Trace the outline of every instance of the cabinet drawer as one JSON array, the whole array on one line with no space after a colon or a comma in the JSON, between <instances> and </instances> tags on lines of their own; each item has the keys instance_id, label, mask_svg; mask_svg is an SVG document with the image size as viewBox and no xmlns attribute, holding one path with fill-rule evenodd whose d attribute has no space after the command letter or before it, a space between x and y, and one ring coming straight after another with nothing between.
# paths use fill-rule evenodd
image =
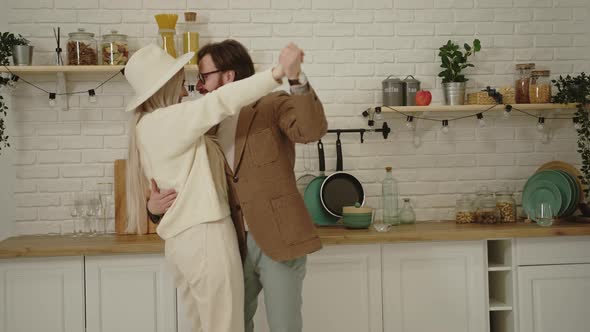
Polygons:
<instances>
[{"instance_id":1,"label":"cabinet drawer","mask_svg":"<svg viewBox=\"0 0 590 332\"><path fill-rule=\"evenodd\" d=\"M590 236L566 236L562 237L542 238L520 238L516 240L517 258L517 263L519 266L528 265L566 264L579 263L590 263Z\"/></svg>"}]
</instances>

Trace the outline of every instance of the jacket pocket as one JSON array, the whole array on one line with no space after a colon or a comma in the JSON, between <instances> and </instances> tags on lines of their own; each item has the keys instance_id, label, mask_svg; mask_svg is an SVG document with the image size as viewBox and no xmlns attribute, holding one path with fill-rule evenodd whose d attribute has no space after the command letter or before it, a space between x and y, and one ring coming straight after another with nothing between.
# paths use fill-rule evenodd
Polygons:
<instances>
[{"instance_id":1,"label":"jacket pocket","mask_svg":"<svg viewBox=\"0 0 590 332\"><path fill-rule=\"evenodd\" d=\"M250 154L251 154L255 164L258 166L262 166L273 162L278 159L278 148L277 143L271 129L268 128L250 135L248 147Z\"/></svg>"},{"instance_id":2,"label":"jacket pocket","mask_svg":"<svg viewBox=\"0 0 590 332\"><path fill-rule=\"evenodd\" d=\"M271 203L276 223L282 238L287 244L292 245L307 241L315 236L315 230L300 194L298 193L294 193L272 200Z\"/></svg>"}]
</instances>

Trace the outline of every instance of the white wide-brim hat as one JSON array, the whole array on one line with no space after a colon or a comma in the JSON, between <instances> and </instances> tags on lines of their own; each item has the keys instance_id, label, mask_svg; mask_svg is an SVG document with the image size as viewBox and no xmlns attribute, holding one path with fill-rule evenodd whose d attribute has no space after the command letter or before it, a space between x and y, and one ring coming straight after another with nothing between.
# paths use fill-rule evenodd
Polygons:
<instances>
[{"instance_id":1,"label":"white wide-brim hat","mask_svg":"<svg viewBox=\"0 0 590 332\"><path fill-rule=\"evenodd\" d=\"M161 88L177 73L188 63L195 54L194 52L189 52L176 59L169 55L165 50L154 44L151 44L138 50L129 60L124 71L126 79L134 90L135 94L124 111L133 111L152 96Z\"/></svg>"}]
</instances>

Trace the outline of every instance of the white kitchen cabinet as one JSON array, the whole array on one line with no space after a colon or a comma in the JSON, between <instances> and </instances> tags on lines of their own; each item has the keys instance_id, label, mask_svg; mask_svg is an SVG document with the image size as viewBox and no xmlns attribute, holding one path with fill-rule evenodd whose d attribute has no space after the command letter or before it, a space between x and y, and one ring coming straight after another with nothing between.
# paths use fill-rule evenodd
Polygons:
<instances>
[{"instance_id":1,"label":"white kitchen cabinet","mask_svg":"<svg viewBox=\"0 0 590 332\"><path fill-rule=\"evenodd\" d=\"M31 332L35 331L54 332L84 332L85 317L84 312L84 286L83 257L37 258L1 260L0 269L0 332Z\"/></svg>"},{"instance_id":2,"label":"white kitchen cabinet","mask_svg":"<svg viewBox=\"0 0 590 332\"><path fill-rule=\"evenodd\" d=\"M518 268L519 316L520 332L577 332L588 331L590 324L590 264L572 264L568 265L526 266Z\"/></svg>"},{"instance_id":3,"label":"white kitchen cabinet","mask_svg":"<svg viewBox=\"0 0 590 332\"><path fill-rule=\"evenodd\" d=\"M172 275L162 255L119 255L115 256L92 256L86 257L86 298L87 332L117 332L121 331L164 332L176 331L176 292Z\"/></svg>"},{"instance_id":4,"label":"white kitchen cabinet","mask_svg":"<svg viewBox=\"0 0 590 332\"><path fill-rule=\"evenodd\" d=\"M487 298L485 268L485 241L466 241L464 242L432 242L391 244L383 245L382 254L383 282L383 319L385 332L422 332L426 331L449 332L476 332L487 331Z\"/></svg>"},{"instance_id":5,"label":"white kitchen cabinet","mask_svg":"<svg viewBox=\"0 0 590 332\"><path fill-rule=\"evenodd\" d=\"M308 256L306 277L304 282L303 297L303 331L308 332L316 332L320 331L331 332L375 332L382 331L382 310L380 252L380 244L372 245L348 245L326 246L321 250ZM269 332L262 293L259 299L259 306L255 318L255 332Z\"/></svg>"}]
</instances>

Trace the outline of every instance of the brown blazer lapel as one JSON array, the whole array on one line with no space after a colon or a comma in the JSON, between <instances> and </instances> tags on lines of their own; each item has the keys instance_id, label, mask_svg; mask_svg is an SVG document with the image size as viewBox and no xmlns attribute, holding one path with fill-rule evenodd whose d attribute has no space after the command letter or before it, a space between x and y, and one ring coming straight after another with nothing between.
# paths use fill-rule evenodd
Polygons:
<instances>
[{"instance_id":1,"label":"brown blazer lapel","mask_svg":"<svg viewBox=\"0 0 590 332\"><path fill-rule=\"evenodd\" d=\"M257 111L257 109L251 106L245 106L241 111L239 115L236 131L235 144L234 167L234 174L237 174L238 172L243 155L246 143L247 138L251 127L252 122Z\"/></svg>"}]
</instances>

